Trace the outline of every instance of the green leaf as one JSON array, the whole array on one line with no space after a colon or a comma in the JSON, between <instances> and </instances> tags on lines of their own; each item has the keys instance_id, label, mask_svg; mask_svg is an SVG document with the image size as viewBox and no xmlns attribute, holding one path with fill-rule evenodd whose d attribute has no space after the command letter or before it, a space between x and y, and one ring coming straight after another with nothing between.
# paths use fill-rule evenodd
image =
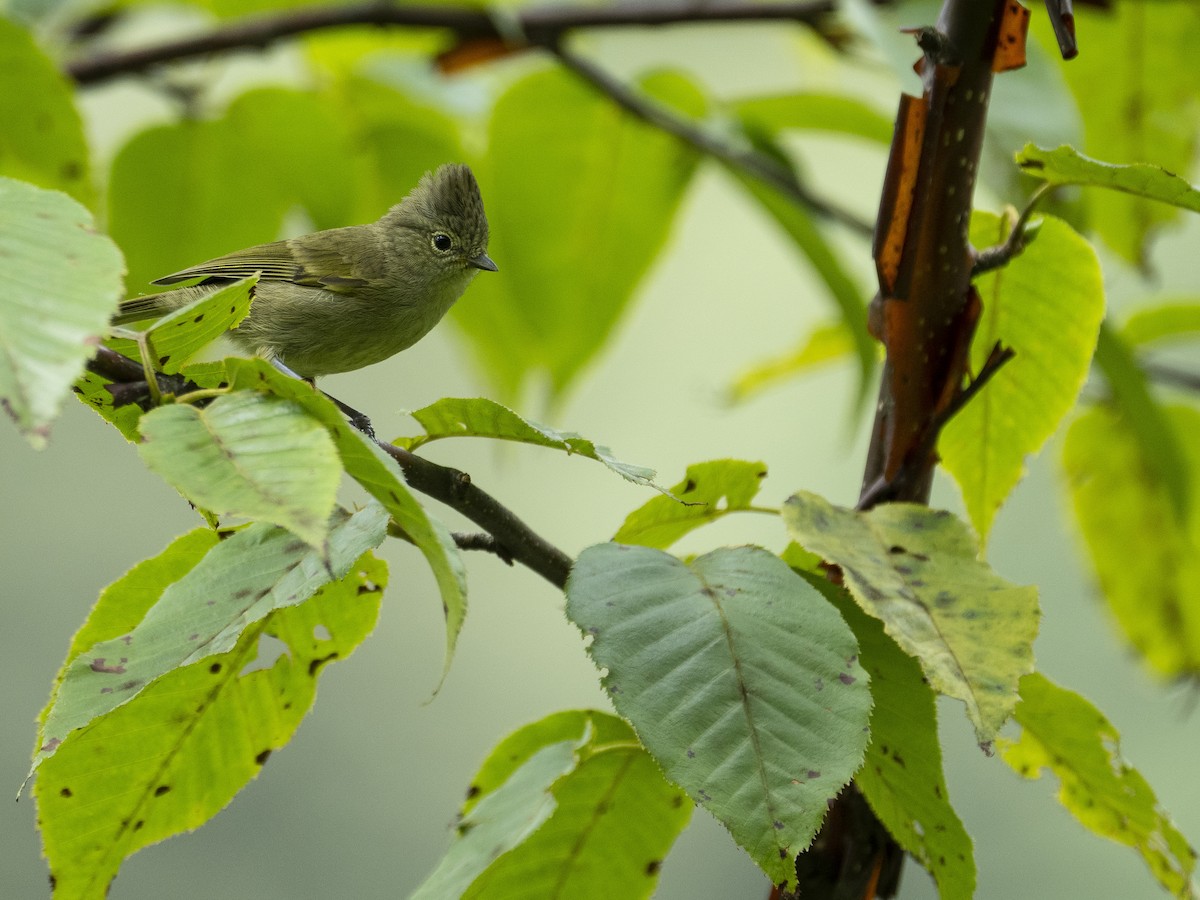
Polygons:
<instances>
[{"instance_id":1,"label":"green leaf","mask_svg":"<svg viewBox=\"0 0 1200 900\"><path fill-rule=\"evenodd\" d=\"M194 503L219 515L231 515L273 523L285 528L319 551L323 551L342 470L333 443L324 427L293 402L249 391L236 391L219 397L203 408L182 404L165 405L144 415L139 425L143 441L137 448L146 464Z\"/></svg>"},{"instance_id":2,"label":"green leaf","mask_svg":"<svg viewBox=\"0 0 1200 900\"><path fill-rule=\"evenodd\" d=\"M1173 429L1165 411L1150 391L1145 374L1138 365L1131 351L1106 323L1101 329L1096 354L1096 362L1104 374L1113 398L1122 412L1123 423L1129 428L1138 443L1142 462L1153 480L1165 488L1177 520L1185 523L1191 503L1192 478L1181 434Z\"/></svg>"},{"instance_id":3,"label":"green leaf","mask_svg":"<svg viewBox=\"0 0 1200 900\"><path fill-rule=\"evenodd\" d=\"M984 544L998 510L1025 473L1025 461L1040 450L1072 407L1086 380L1104 311L1103 276L1092 247L1063 221L1046 215L1041 219L1037 237L1003 269L983 275L975 282L984 306L971 349L972 367L978 372L998 341L1017 354L944 428L937 447L944 466L960 485L969 517ZM1008 237L1008 223L993 214L977 212L973 216L969 240L978 247L1000 244Z\"/></svg>"},{"instance_id":4,"label":"green leaf","mask_svg":"<svg viewBox=\"0 0 1200 900\"><path fill-rule=\"evenodd\" d=\"M367 552L340 581L327 584L303 604L276 611L246 629L228 651L166 673L128 703L95 720L77 740L69 740L40 767L34 791L45 854L49 862L56 900L87 900L104 895L122 860L147 845L203 825L260 771L272 751L286 745L314 702L317 679L327 662L347 658L375 626L387 566ZM218 543L216 534L201 528L177 540L158 557L142 563L106 590L75 641L63 675L70 680L71 658L96 641L119 639L168 585L186 576ZM266 656L272 645L286 648L277 658Z\"/></svg>"},{"instance_id":5,"label":"green leaf","mask_svg":"<svg viewBox=\"0 0 1200 900\"><path fill-rule=\"evenodd\" d=\"M549 818L557 805L550 790L557 780L571 771L577 763L576 750L586 739L586 734L577 738L546 745L538 750L518 768L505 783L482 799L458 824L458 839L430 876L411 896L411 900L452 900L460 898L476 877L499 857L518 846Z\"/></svg>"},{"instance_id":6,"label":"green leaf","mask_svg":"<svg viewBox=\"0 0 1200 900\"><path fill-rule=\"evenodd\" d=\"M328 430L341 457L344 470L385 507L394 520L425 557L437 581L447 625L447 647L442 679L448 671L466 613L466 574L461 555L450 533L441 522L429 516L408 490L398 464L371 440L349 425L339 410L326 398L305 382L286 376L262 360L230 358L223 363L231 387L262 390L299 404Z\"/></svg>"},{"instance_id":7,"label":"green leaf","mask_svg":"<svg viewBox=\"0 0 1200 900\"><path fill-rule=\"evenodd\" d=\"M279 238L285 214L299 204L311 212L318 227L344 224L353 207L353 180L346 175L356 171L348 139L341 135L338 116L311 95L274 89L251 92L238 98L221 120L189 120L140 132L122 148L112 165L108 198L110 232L127 254L130 287L137 291L154 279L234 250ZM304 141L280 141L280 134L301 133L310 136Z\"/></svg>"},{"instance_id":8,"label":"green leaf","mask_svg":"<svg viewBox=\"0 0 1200 900\"><path fill-rule=\"evenodd\" d=\"M377 218L411 191L425 172L434 170L442 163L466 158L459 136L459 127L456 121L435 105L417 102L412 98L371 78L352 75L335 79L327 91L331 102L350 133L350 138L361 157L353 159L363 169L354 182L359 186L350 199L356 202L355 221L369 221ZM325 42L342 33L325 32L308 38L309 47L317 40ZM358 42L390 38L386 35L358 35ZM484 198L490 215L492 205L486 192ZM351 40L354 34L346 33L340 39ZM476 285L468 299L475 294Z\"/></svg>"},{"instance_id":9,"label":"green leaf","mask_svg":"<svg viewBox=\"0 0 1200 900\"><path fill-rule=\"evenodd\" d=\"M211 547L204 558L179 579L158 585L161 594L140 620L126 620L123 632L113 632L68 661L43 722L31 772L60 749L82 739L80 729L137 698L159 678L233 649L247 629L276 610L301 604L329 582L345 576L365 551L379 545L385 536L386 516L380 506L372 505L351 516L341 513L330 535L327 561L285 530L265 524L253 524ZM119 581L101 599L101 603L133 603L124 597L128 586Z\"/></svg>"},{"instance_id":10,"label":"green leaf","mask_svg":"<svg viewBox=\"0 0 1200 900\"><path fill-rule=\"evenodd\" d=\"M52 60L43 54L28 31L10 20L0 17L0 57L4 65L4 89L0 94L0 120L5 124L0 133L0 174L67 193L86 206L93 206L96 195L90 179L88 149L80 117L74 105L72 86Z\"/></svg>"},{"instance_id":11,"label":"green leaf","mask_svg":"<svg viewBox=\"0 0 1200 900\"><path fill-rule=\"evenodd\" d=\"M1190 0L1159 0L1149 3L1121 3L1100 11L1077 3L1076 22L1083 52L1062 68L1083 119L1087 153L1126 163L1152 163L1170 172L1185 173L1192 169L1196 148L1196 98L1200 93L1200 72L1194 64L1195 49L1200 41L1200 21ZM1133 194L1096 190L1085 195L1090 222L1112 248L1131 262L1145 263L1145 243L1150 230L1176 217L1176 210Z\"/></svg>"},{"instance_id":12,"label":"green leaf","mask_svg":"<svg viewBox=\"0 0 1200 900\"><path fill-rule=\"evenodd\" d=\"M1143 163L1116 165L1092 159L1065 145L1053 150L1042 149L1033 144L1029 144L1015 156L1018 164L1026 173L1052 184L1096 186L1175 206L1200 213L1200 192L1184 178L1154 165Z\"/></svg>"},{"instance_id":13,"label":"green leaf","mask_svg":"<svg viewBox=\"0 0 1200 900\"><path fill-rule=\"evenodd\" d=\"M870 677L873 705L869 728L871 736L863 766L854 779L873 810L894 837L936 879L942 900L968 900L974 895L976 873L971 839L950 803L948 790L943 773L934 694L922 675L920 665L885 634L882 624L859 609L844 592L819 576L816 585L832 601L857 636L862 662Z\"/></svg>"},{"instance_id":14,"label":"green leaf","mask_svg":"<svg viewBox=\"0 0 1200 900\"><path fill-rule=\"evenodd\" d=\"M610 450L572 432L563 432L523 418L505 406L484 398L443 398L411 414L425 430L426 435L396 439L393 443L411 451L431 441L451 437L484 437L558 449L598 461L627 480L640 485L653 487L654 470L621 462L613 457Z\"/></svg>"},{"instance_id":15,"label":"green leaf","mask_svg":"<svg viewBox=\"0 0 1200 900\"><path fill-rule=\"evenodd\" d=\"M826 131L858 137L885 145L890 145L894 125L892 117L884 114L874 107L847 95L803 92L790 94L755 97L737 101L732 108L740 120L760 132L793 129Z\"/></svg>"},{"instance_id":16,"label":"green leaf","mask_svg":"<svg viewBox=\"0 0 1200 900\"><path fill-rule=\"evenodd\" d=\"M251 276L220 288L160 318L147 328L152 359L157 368L166 374L177 374L193 356L240 322L248 313L257 276ZM139 359L138 342L123 338L111 338L105 343L117 352L134 359Z\"/></svg>"},{"instance_id":17,"label":"green leaf","mask_svg":"<svg viewBox=\"0 0 1200 900\"><path fill-rule=\"evenodd\" d=\"M1033 668L1032 643L1038 627L1037 588L1012 586L977 558L978 548L968 528L950 513L913 504L889 503L864 513L836 507L814 494L801 491L786 501L782 515L793 538L805 548L840 566L851 594L865 611L882 621L888 634L908 653L918 659L933 689L963 701L981 744L986 749L1016 704L1018 679Z\"/></svg>"},{"instance_id":18,"label":"green leaf","mask_svg":"<svg viewBox=\"0 0 1200 900\"><path fill-rule=\"evenodd\" d=\"M602 681L619 713L630 721L667 776L712 812L775 883L795 882L794 859L810 843L824 817L827 802L842 789L862 761L871 698L853 634L823 597L775 556L757 547L722 548L686 564L658 550L610 543L587 548L576 561L566 588L568 615L592 641L589 654L606 673Z\"/></svg>"},{"instance_id":19,"label":"green leaf","mask_svg":"<svg viewBox=\"0 0 1200 900\"><path fill-rule=\"evenodd\" d=\"M121 295L123 268L122 256L110 239L96 232L90 212L66 195L0 176L0 357L0 402L33 446L44 447L51 423L61 411L63 399L93 351Z\"/></svg>"},{"instance_id":20,"label":"green leaf","mask_svg":"<svg viewBox=\"0 0 1200 900\"><path fill-rule=\"evenodd\" d=\"M670 496L654 497L629 515L613 538L615 542L665 549L687 533L730 512L750 509L768 471L764 463L724 459L694 464L688 467L684 480L670 489Z\"/></svg>"},{"instance_id":21,"label":"green leaf","mask_svg":"<svg viewBox=\"0 0 1200 900\"><path fill-rule=\"evenodd\" d=\"M745 370L732 384L729 391L730 403L740 403L781 381L785 381L827 362L836 360L855 352L858 343L849 331L845 322L838 322L817 326L791 352L759 362Z\"/></svg>"},{"instance_id":22,"label":"green leaf","mask_svg":"<svg viewBox=\"0 0 1200 900\"><path fill-rule=\"evenodd\" d=\"M1185 518L1178 517L1173 487L1162 479L1135 430L1128 423L1128 413L1094 407L1077 417L1067 432L1063 450L1063 466L1077 522L1086 543L1106 601L1126 637L1152 670L1167 678L1200 676L1200 509L1192 503ZM1192 436L1200 433L1200 413L1188 406L1167 406L1161 410L1174 441L1182 448L1185 470L1192 484L1200 478L1200 447Z\"/></svg>"},{"instance_id":23,"label":"green leaf","mask_svg":"<svg viewBox=\"0 0 1200 900\"><path fill-rule=\"evenodd\" d=\"M1128 317L1120 330L1120 336L1126 343L1136 346L1172 338L1193 338L1200 335L1200 301L1188 298L1174 300L1138 310Z\"/></svg>"},{"instance_id":24,"label":"green leaf","mask_svg":"<svg viewBox=\"0 0 1200 900\"><path fill-rule=\"evenodd\" d=\"M693 807L682 790L667 782L652 757L640 745L630 726L613 715L587 710L556 713L520 729L496 746L474 779L461 819L470 823L477 807L505 785L541 748L563 740L578 740L575 766L553 783L554 812L533 834L482 870L461 897L508 897L635 898L651 896L663 857L689 820Z\"/></svg>"},{"instance_id":25,"label":"green leaf","mask_svg":"<svg viewBox=\"0 0 1200 900\"><path fill-rule=\"evenodd\" d=\"M514 398L528 379L544 373L553 398L561 396L601 348L666 241L678 207L698 161L698 154L670 135L633 118L569 72L548 68L517 81L496 103L490 124L488 166L479 172L491 227L490 254L500 265L500 273L477 281L469 302L458 304L452 314L473 344L482 366L504 398ZM640 87L652 99L696 116L703 114L705 102L698 89L680 75L660 74L641 80Z\"/></svg>"},{"instance_id":26,"label":"green leaf","mask_svg":"<svg viewBox=\"0 0 1200 900\"><path fill-rule=\"evenodd\" d=\"M1150 785L1120 754L1119 734L1102 713L1080 695L1056 685L1037 672L1024 677L1020 683L1021 699L1014 714L1023 731L1018 741L1000 740L1003 759L1020 775L1036 781L1047 768L1061 783L1058 799L1086 828L1101 836L1136 849L1161 885L1177 897L1195 897L1191 882L1197 856L1160 806Z\"/></svg>"}]
</instances>

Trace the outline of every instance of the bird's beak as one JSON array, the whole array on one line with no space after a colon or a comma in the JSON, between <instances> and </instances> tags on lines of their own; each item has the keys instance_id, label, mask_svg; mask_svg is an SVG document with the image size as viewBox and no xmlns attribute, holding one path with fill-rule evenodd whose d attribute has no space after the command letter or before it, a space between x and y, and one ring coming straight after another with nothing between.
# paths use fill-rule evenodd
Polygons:
<instances>
[{"instance_id":1,"label":"bird's beak","mask_svg":"<svg viewBox=\"0 0 1200 900\"><path fill-rule=\"evenodd\" d=\"M490 257L485 253L481 253L473 258L468 259L468 264L482 270L485 270L494 272L498 271L498 267Z\"/></svg>"}]
</instances>

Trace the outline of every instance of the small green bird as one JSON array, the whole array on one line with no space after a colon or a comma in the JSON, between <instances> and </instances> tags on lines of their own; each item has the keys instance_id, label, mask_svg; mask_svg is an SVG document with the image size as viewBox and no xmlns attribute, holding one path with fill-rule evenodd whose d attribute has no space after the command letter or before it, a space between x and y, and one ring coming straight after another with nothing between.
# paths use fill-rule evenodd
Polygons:
<instances>
[{"instance_id":1,"label":"small green bird","mask_svg":"<svg viewBox=\"0 0 1200 900\"><path fill-rule=\"evenodd\" d=\"M375 223L326 230L237 251L156 280L154 284L173 284L199 278L198 284L124 300L112 322L116 325L161 317L224 285L249 275L260 274L248 316L228 334L239 350L268 359L283 370L307 379L375 364L413 345L433 328L465 290L479 270L498 271L487 252L489 230L478 185L468 165L446 164L423 176L413 191Z\"/></svg>"}]
</instances>

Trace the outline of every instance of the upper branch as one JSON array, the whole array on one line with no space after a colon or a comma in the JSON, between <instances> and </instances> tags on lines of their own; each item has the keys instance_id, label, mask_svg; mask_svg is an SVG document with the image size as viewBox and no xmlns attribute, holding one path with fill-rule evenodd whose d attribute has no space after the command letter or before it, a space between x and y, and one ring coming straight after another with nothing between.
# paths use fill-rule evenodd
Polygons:
<instances>
[{"instance_id":1,"label":"upper branch","mask_svg":"<svg viewBox=\"0 0 1200 900\"><path fill-rule=\"evenodd\" d=\"M514 11L509 19L498 21L489 11L474 7L403 5L375 2L344 6L305 8L233 22L193 37L165 42L138 49L96 53L70 62L66 67L67 75L82 85L98 83L120 75L140 73L158 64L244 48L260 49L282 39L306 32L358 25L447 28L462 38L493 38L521 45L543 45L552 43L565 33L574 29L665 25L687 22L788 20L819 28L833 9L833 0L806 0L778 3L746 3L733 0L718 0L703 5L689 2L621 3L609 6L540 6Z\"/></svg>"}]
</instances>

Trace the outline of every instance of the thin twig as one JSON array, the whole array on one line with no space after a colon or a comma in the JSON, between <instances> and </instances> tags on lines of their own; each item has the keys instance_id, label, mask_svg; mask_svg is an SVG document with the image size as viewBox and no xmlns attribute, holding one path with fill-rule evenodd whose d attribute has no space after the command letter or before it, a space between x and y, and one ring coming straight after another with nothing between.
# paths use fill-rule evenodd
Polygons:
<instances>
[{"instance_id":1,"label":"thin twig","mask_svg":"<svg viewBox=\"0 0 1200 900\"><path fill-rule=\"evenodd\" d=\"M1196 392L1200 392L1200 373L1183 370L1163 363L1144 360L1139 360L1140 364L1147 377L1152 381L1177 387Z\"/></svg>"},{"instance_id":2,"label":"thin twig","mask_svg":"<svg viewBox=\"0 0 1200 900\"><path fill-rule=\"evenodd\" d=\"M1042 184L1034 191L1025 207L1012 225L1007 238L1002 244L986 248L976 253L971 272L972 278L1005 265L1022 252L1028 244L1036 235L1036 230L1029 227L1029 221L1037 205L1046 194L1056 186L1048 182Z\"/></svg>"},{"instance_id":3,"label":"thin twig","mask_svg":"<svg viewBox=\"0 0 1200 900\"><path fill-rule=\"evenodd\" d=\"M976 396L1007 362L1015 356L1015 351L997 342L978 373L967 386L956 393L949 403L932 418L919 444L891 480L877 479L860 497L856 509L865 510L903 495L905 489L915 478L922 477L925 461L933 453L942 430L949 421Z\"/></svg>"},{"instance_id":4,"label":"thin twig","mask_svg":"<svg viewBox=\"0 0 1200 900\"><path fill-rule=\"evenodd\" d=\"M69 62L66 74L81 85L95 84L120 75L136 74L163 63L241 49L260 49L286 38L313 31L351 26L442 28L455 32L461 39L490 38L511 41L514 33L524 35L531 44L545 44L574 29L666 25L689 22L792 21L820 29L835 7L831 0L811 0L807 2L761 3L722 0L703 4L688 2L623 3L607 6L546 5L511 11L511 30L500 25L490 11L478 7L398 4L371 2L345 6L314 7L246 18L195 36L136 49L97 53Z\"/></svg>"},{"instance_id":5,"label":"thin twig","mask_svg":"<svg viewBox=\"0 0 1200 900\"><path fill-rule=\"evenodd\" d=\"M737 148L708 131L698 127L646 98L587 59L568 50L557 39L542 44L566 68L607 96L632 115L676 137L699 151L751 176L778 190L786 197L848 227L859 234L870 237L875 227L846 210L813 195L798 182L791 171L766 155L750 149Z\"/></svg>"}]
</instances>

